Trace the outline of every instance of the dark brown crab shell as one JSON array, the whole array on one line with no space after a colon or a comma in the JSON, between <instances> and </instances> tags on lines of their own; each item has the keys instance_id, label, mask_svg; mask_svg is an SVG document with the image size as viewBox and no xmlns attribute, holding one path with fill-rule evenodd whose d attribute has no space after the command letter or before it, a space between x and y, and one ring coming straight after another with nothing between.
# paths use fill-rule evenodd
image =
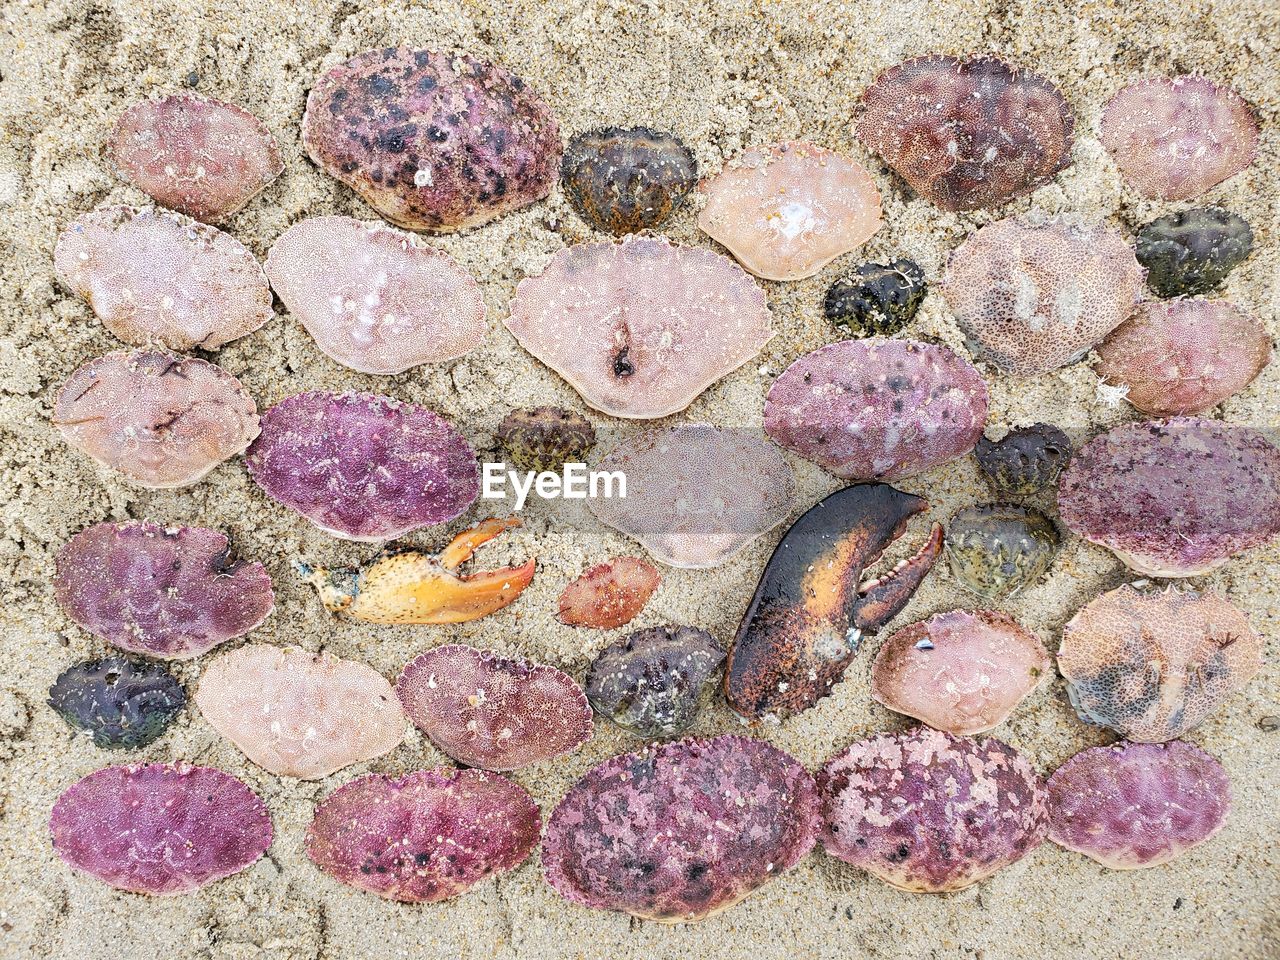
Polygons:
<instances>
[{"instance_id":1,"label":"dark brown crab shell","mask_svg":"<svg viewBox=\"0 0 1280 960\"><path fill-rule=\"evenodd\" d=\"M567 198L580 217L596 229L619 236L657 227L669 219L681 206L697 181L697 167L692 152L673 134L641 126L626 128L613 126L579 133L572 138L563 158L561 176Z\"/></svg>"}]
</instances>

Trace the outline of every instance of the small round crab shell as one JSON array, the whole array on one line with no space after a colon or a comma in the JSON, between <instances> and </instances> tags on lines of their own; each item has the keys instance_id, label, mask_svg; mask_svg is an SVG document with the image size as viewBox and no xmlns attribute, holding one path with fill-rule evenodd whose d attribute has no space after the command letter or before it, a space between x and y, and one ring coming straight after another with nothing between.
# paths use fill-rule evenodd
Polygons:
<instances>
[{"instance_id":1,"label":"small round crab shell","mask_svg":"<svg viewBox=\"0 0 1280 960\"><path fill-rule=\"evenodd\" d=\"M1219 706L1246 685L1262 666L1262 638L1253 630L1246 615L1219 594L1169 588L1162 591L1141 591L1128 584L1094 599L1066 625L1057 660L1073 704L1083 720L1113 728L1130 740L1158 743L1180 737L1201 724Z\"/></svg>"},{"instance_id":2,"label":"small round crab shell","mask_svg":"<svg viewBox=\"0 0 1280 960\"><path fill-rule=\"evenodd\" d=\"M398 746L409 726L389 681L365 665L299 649L251 644L218 657L205 668L194 700L206 721L256 763L273 774L304 779L320 779L348 765L381 756Z\"/></svg>"},{"instance_id":3,"label":"small round crab shell","mask_svg":"<svg viewBox=\"0 0 1280 960\"><path fill-rule=\"evenodd\" d=\"M316 865L342 883L393 900L410 903L437 902L462 894L489 876L513 869L526 860L538 842L540 823L539 809L525 789L500 775L472 769L460 770L443 767L417 771L397 779L384 774L368 774L344 785L319 804L306 835L305 852Z\"/></svg>"},{"instance_id":4,"label":"small round crab shell","mask_svg":"<svg viewBox=\"0 0 1280 960\"><path fill-rule=\"evenodd\" d=\"M1100 360L1094 371L1107 383L1127 388L1125 398L1146 415L1163 416L1204 412L1244 389L1272 359L1273 344L1261 322L1229 302L1195 299L1146 303L1101 343L1097 350Z\"/></svg>"},{"instance_id":5,"label":"small round crab shell","mask_svg":"<svg viewBox=\"0 0 1280 960\"><path fill-rule=\"evenodd\" d=\"M1142 197L1170 200L1188 200L1246 169L1254 158L1258 140L1258 124L1248 105L1237 93L1201 76L1144 79L1124 87L1105 105L1100 126L1100 139L1119 167L1126 182Z\"/></svg>"},{"instance_id":6,"label":"small round crab shell","mask_svg":"<svg viewBox=\"0 0 1280 960\"><path fill-rule=\"evenodd\" d=\"M260 432L256 404L236 378L217 365L195 358L181 358L162 351L113 352L91 361L73 371L54 401L53 423L70 445L141 487L158 489L192 486L222 462L244 451Z\"/></svg>"},{"instance_id":7,"label":"small round crab shell","mask_svg":"<svg viewBox=\"0 0 1280 960\"><path fill-rule=\"evenodd\" d=\"M236 105L186 92L133 104L118 120L107 148L118 174L152 197L159 204L205 222L219 223L237 212L283 172L284 167L275 138L259 119Z\"/></svg>"},{"instance_id":8,"label":"small round crab shell","mask_svg":"<svg viewBox=\"0 0 1280 960\"><path fill-rule=\"evenodd\" d=\"M881 200L873 180L862 166L821 147L800 140L751 149L701 186L708 199L698 219L699 228L729 249L746 270L764 279L786 281L812 276L828 263L865 243L881 226Z\"/></svg>"},{"instance_id":9,"label":"small round crab shell","mask_svg":"<svg viewBox=\"0 0 1280 960\"><path fill-rule=\"evenodd\" d=\"M111 334L132 345L160 344L172 350L215 350L262 327L273 315L271 293L261 266L251 252L230 235L175 212L114 205L81 216L62 233L55 248L55 268L59 281L87 301Z\"/></svg>"},{"instance_id":10,"label":"small round crab shell","mask_svg":"<svg viewBox=\"0 0 1280 960\"><path fill-rule=\"evenodd\" d=\"M578 215L596 229L617 235L658 227L680 208L697 180L696 163L691 151L673 134L642 127L625 128L609 127L577 134L571 141L562 162L561 177L566 196Z\"/></svg>"},{"instance_id":11,"label":"small round crab shell","mask_svg":"<svg viewBox=\"0 0 1280 960\"><path fill-rule=\"evenodd\" d=\"M1038 639L1006 614L990 610L945 612L899 630L882 645L872 668L872 695L876 701L897 712L919 719L933 728L962 736L988 731L1004 721L1049 673L1050 657Z\"/></svg>"},{"instance_id":12,"label":"small round crab shell","mask_svg":"<svg viewBox=\"0 0 1280 960\"><path fill-rule=\"evenodd\" d=\"M186 894L245 869L264 854L272 842L273 832L266 804L241 781L217 769L181 764L150 764L107 767L87 776L68 788L55 803L50 822L54 850L64 862L117 889L155 895Z\"/></svg>"},{"instance_id":13,"label":"small round crab shell","mask_svg":"<svg viewBox=\"0 0 1280 960\"><path fill-rule=\"evenodd\" d=\"M906 732L880 735L855 743L828 762L818 775L825 824L822 840L828 853L869 872L890 885L909 892L938 893L962 889L1018 861L1042 842L1048 827L1047 793L1035 770L1023 755L995 738L976 740L921 727Z\"/></svg>"},{"instance_id":14,"label":"small round crab shell","mask_svg":"<svg viewBox=\"0 0 1280 960\"><path fill-rule=\"evenodd\" d=\"M1216 758L1185 742L1176 741L1163 744L1123 743L1081 750L1055 771L1048 781L1050 822L1049 839L1063 848L1079 852L1112 869L1138 869L1165 864L1216 834L1223 827L1232 804L1228 775Z\"/></svg>"},{"instance_id":15,"label":"small round crab shell","mask_svg":"<svg viewBox=\"0 0 1280 960\"><path fill-rule=\"evenodd\" d=\"M791 468L776 448L752 432L720 429L704 424L683 424L671 428L650 430L621 442L596 465L602 471L621 471L626 478L626 497L597 497L587 501L591 510L600 521L639 541L660 562L683 568L706 568L722 564L788 516L794 503L794 482Z\"/></svg>"},{"instance_id":16,"label":"small round crab shell","mask_svg":"<svg viewBox=\"0 0 1280 960\"><path fill-rule=\"evenodd\" d=\"M173 674L162 664L115 656L77 663L63 671L50 688L47 703L69 726L90 736L95 746L104 749L140 749L161 737L187 701L185 692Z\"/></svg>"},{"instance_id":17,"label":"small round crab shell","mask_svg":"<svg viewBox=\"0 0 1280 960\"><path fill-rule=\"evenodd\" d=\"M731 260L707 250L671 244L663 238L632 236L618 243L578 244L559 251L540 275L521 280L504 323L524 348L565 378L593 408L617 417L652 419L679 412L716 381L754 358L772 335L769 310L763 291Z\"/></svg>"},{"instance_id":18,"label":"small round crab shell","mask_svg":"<svg viewBox=\"0 0 1280 960\"><path fill-rule=\"evenodd\" d=\"M1058 503L1060 518L1076 534L1110 549L1132 570L1151 577L1197 576L1222 565L1235 554L1262 545L1280 533L1280 451L1257 429L1191 417L1177 417L1165 421L1125 424L1093 439L1072 459L1059 481Z\"/></svg>"},{"instance_id":19,"label":"small round crab shell","mask_svg":"<svg viewBox=\"0 0 1280 960\"><path fill-rule=\"evenodd\" d=\"M349 540L387 541L419 528L447 522L461 515L479 494L478 468L473 449L451 423L426 408L377 395L315 391L288 397L267 411L262 420L263 431L244 459L250 474L270 497L298 512L327 533Z\"/></svg>"},{"instance_id":20,"label":"small round crab shell","mask_svg":"<svg viewBox=\"0 0 1280 960\"><path fill-rule=\"evenodd\" d=\"M797 760L760 740L737 736L722 736L711 739L686 739L611 758L587 773L566 795L549 819L541 856L548 883L565 899L589 908L618 911L662 922L697 921L732 906L764 883L800 862L814 846L819 829L817 796L813 779Z\"/></svg>"},{"instance_id":21,"label":"small round crab shell","mask_svg":"<svg viewBox=\"0 0 1280 960\"><path fill-rule=\"evenodd\" d=\"M486 332L484 303L477 282L448 255L425 244L413 235L378 223L370 223L340 216L306 218L288 229L273 245L266 261L266 273L276 294L315 339L321 350L337 362L365 374L397 374L419 364L444 362L466 354L482 341Z\"/></svg>"},{"instance_id":22,"label":"small round crab shell","mask_svg":"<svg viewBox=\"0 0 1280 960\"><path fill-rule=\"evenodd\" d=\"M469 766L502 771L513 770L572 751L591 736L593 728L591 710L580 686L570 676L551 666L505 658L461 644L447 644L420 655L406 666L394 687L409 718L448 756Z\"/></svg>"},{"instance_id":23,"label":"small round crab shell","mask_svg":"<svg viewBox=\"0 0 1280 960\"><path fill-rule=\"evenodd\" d=\"M661 576L652 565L638 558L623 556L595 565L565 587L558 601L558 619L569 626L611 629L625 625L637 616L661 582Z\"/></svg>"}]
</instances>

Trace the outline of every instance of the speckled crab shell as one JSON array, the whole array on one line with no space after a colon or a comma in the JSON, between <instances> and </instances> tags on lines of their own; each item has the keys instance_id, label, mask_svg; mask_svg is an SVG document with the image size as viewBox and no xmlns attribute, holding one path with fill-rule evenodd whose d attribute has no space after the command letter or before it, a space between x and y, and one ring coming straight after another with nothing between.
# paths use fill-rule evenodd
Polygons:
<instances>
[{"instance_id":1,"label":"speckled crab shell","mask_svg":"<svg viewBox=\"0 0 1280 960\"><path fill-rule=\"evenodd\" d=\"M601 629L611 629L625 625L638 615L660 584L662 577L653 565L639 558L622 556L594 565L565 586L557 602L557 618L568 626Z\"/></svg>"},{"instance_id":2,"label":"speckled crab shell","mask_svg":"<svg viewBox=\"0 0 1280 960\"><path fill-rule=\"evenodd\" d=\"M618 235L656 228L665 222L681 207L697 180L696 162L690 149L673 134L644 127L623 128L614 126L582 132L574 136L565 152L561 173L565 195L579 216L596 229Z\"/></svg>"}]
</instances>

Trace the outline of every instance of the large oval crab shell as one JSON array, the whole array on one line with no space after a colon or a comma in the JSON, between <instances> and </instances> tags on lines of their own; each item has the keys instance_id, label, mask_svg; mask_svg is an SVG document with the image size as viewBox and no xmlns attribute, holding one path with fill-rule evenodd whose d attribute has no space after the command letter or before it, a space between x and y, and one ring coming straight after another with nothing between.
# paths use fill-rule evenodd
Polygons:
<instances>
[{"instance_id":1,"label":"large oval crab shell","mask_svg":"<svg viewBox=\"0 0 1280 960\"><path fill-rule=\"evenodd\" d=\"M151 764L108 767L89 775L67 789L54 805L50 822L54 850L64 862L117 889L156 895L188 893L244 869L266 853L274 834L266 805L241 781L216 769L182 764Z\"/></svg>"},{"instance_id":2,"label":"large oval crab shell","mask_svg":"<svg viewBox=\"0 0 1280 960\"><path fill-rule=\"evenodd\" d=\"M468 766L504 771L516 769L572 751L590 737L593 729L591 710L583 690L571 677L556 668L519 659L508 659L461 644L445 644L421 655L407 665L394 686L408 717L448 756Z\"/></svg>"},{"instance_id":3,"label":"large oval crab shell","mask_svg":"<svg viewBox=\"0 0 1280 960\"><path fill-rule=\"evenodd\" d=\"M1074 362L1129 316L1137 302L1146 273L1121 235L1101 225L1081 227L1056 220L1034 225L1010 218L989 223L967 238L950 256L941 290L966 333L993 363L1016 374L1027 375L1049 371Z\"/></svg>"},{"instance_id":4,"label":"large oval crab shell","mask_svg":"<svg viewBox=\"0 0 1280 960\"><path fill-rule=\"evenodd\" d=\"M988 407L988 390L978 370L948 347L909 340L840 341L800 357L777 379L767 394L764 418L765 430L774 441L843 478L890 480L914 475L966 455L981 438Z\"/></svg>"},{"instance_id":5,"label":"large oval crab shell","mask_svg":"<svg viewBox=\"0 0 1280 960\"><path fill-rule=\"evenodd\" d=\"M116 206L102 208L77 219L60 235L54 252L55 268L59 281L87 301L110 332L128 344L143 345L154 342L173 350L216 349L261 327L273 316L271 292L261 266L251 252L230 235L185 216L169 211Z\"/></svg>"},{"instance_id":6,"label":"large oval crab shell","mask_svg":"<svg viewBox=\"0 0 1280 960\"><path fill-rule=\"evenodd\" d=\"M593 408L614 416L647 420L680 412L710 385L756 356L772 335L769 309L763 292L736 263L711 251L671 244L663 238L630 236L619 243L578 244L559 251L540 275L523 279L518 286L505 325L524 348L567 380Z\"/></svg>"},{"instance_id":7,"label":"large oval crab shell","mask_svg":"<svg viewBox=\"0 0 1280 960\"><path fill-rule=\"evenodd\" d=\"M993 207L1037 188L1070 164L1074 120L1070 107L1058 89L1042 76L987 55L963 59L934 55L912 59L882 72L864 94L856 133L861 141L884 158L917 192L945 210L954 211Z\"/></svg>"},{"instance_id":8,"label":"large oval crab shell","mask_svg":"<svg viewBox=\"0 0 1280 960\"><path fill-rule=\"evenodd\" d=\"M827 852L904 891L937 893L962 889L1021 859L1042 842L1048 828L1047 793L1028 759L999 740L959 738L923 726L903 733L878 735L854 744L828 762L818 775L825 824L822 840Z\"/></svg>"},{"instance_id":9,"label":"large oval crab shell","mask_svg":"<svg viewBox=\"0 0 1280 960\"><path fill-rule=\"evenodd\" d=\"M1087 749L1076 754L1054 772L1047 782L1050 817L1049 839L1064 848L1080 852L1111 869L1137 869L1164 864L1213 836L1223 827L1231 806L1230 784L1225 770L1212 756L1186 742L1176 741L1163 744L1123 743Z\"/></svg>"},{"instance_id":10,"label":"large oval crab shell","mask_svg":"<svg viewBox=\"0 0 1280 960\"><path fill-rule=\"evenodd\" d=\"M391 47L363 52L325 73L310 91L302 126L302 141L309 155L323 170L349 186L389 221L408 229L444 232L478 225L545 198L557 179L562 148L557 123L548 105L517 77L501 67L463 54Z\"/></svg>"},{"instance_id":11,"label":"large oval crab shell","mask_svg":"<svg viewBox=\"0 0 1280 960\"><path fill-rule=\"evenodd\" d=\"M698 220L699 228L729 249L740 263L755 275L772 280L796 280L815 275L825 264L865 243L881 226L881 204L878 190L867 171L858 164L821 147L802 141L791 141L750 149L701 187L708 198Z\"/></svg>"},{"instance_id":12,"label":"large oval crab shell","mask_svg":"<svg viewBox=\"0 0 1280 960\"><path fill-rule=\"evenodd\" d=\"M1263 639L1253 630L1246 615L1218 593L1169 589L1159 592L1144 592L1126 584L1093 600L1066 625L1057 659L1073 704L1083 719L1113 728L1132 741L1166 742L1189 732L1246 684L1261 669Z\"/></svg>"},{"instance_id":13,"label":"large oval crab shell","mask_svg":"<svg viewBox=\"0 0 1280 960\"><path fill-rule=\"evenodd\" d=\"M794 503L794 480L790 466L774 446L748 431L718 429L706 424L682 424L671 428L650 430L624 440L594 466L601 471L621 471L626 478L626 497L588 499L590 510L602 522L639 541L659 561L677 567L698 569L721 565L788 516Z\"/></svg>"},{"instance_id":14,"label":"large oval crab shell","mask_svg":"<svg viewBox=\"0 0 1280 960\"><path fill-rule=\"evenodd\" d=\"M398 779L382 774L368 774L344 785L319 804L306 835L305 852L316 865L342 883L400 902L437 902L463 893L489 876L515 868L527 858L537 844L540 827L539 809L524 788L499 775L478 770L442 768L416 771Z\"/></svg>"},{"instance_id":15,"label":"large oval crab shell","mask_svg":"<svg viewBox=\"0 0 1280 960\"><path fill-rule=\"evenodd\" d=\"M1142 197L1170 200L1188 200L1244 170L1253 160L1258 142L1258 124L1245 101L1235 92L1201 76L1179 76L1171 79L1160 77L1135 82L1121 89L1105 106L1100 126L1100 139L1117 164L1126 182Z\"/></svg>"},{"instance_id":16,"label":"large oval crab shell","mask_svg":"<svg viewBox=\"0 0 1280 960\"><path fill-rule=\"evenodd\" d=\"M77 368L58 392L53 405L53 423L71 446L142 487L159 490L194 485L222 462L245 450L260 432L256 404L236 378L217 365L195 358L181 358L158 350L108 353Z\"/></svg>"},{"instance_id":17,"label":"large oval crab shell","mask_svg":"<svg viewBox=\"0 0 1280 960\"><path fill-rule=\"evenodd\" d=\"M770 879L797 864L813 847L819 830L816 789L812 778L795 759L766 743L738 735L706 739L686 739L615 757L591 770L569 791L549 819L541 856L548 882L563 898L586 907L619 911L664 922L696 921L733 905Z\"/></svg>"},{"instance_id":18,"label":"large oval crab shell","mask_svg":"<svg viewBox=\"0 0 1280 960\"><path fill-rule=\"evenodd\" d=\"M296 223L274 242L266 262L266 272L276 293L329 357L362 373L396 374L423 363L439 363L462 356L480 344L486 332L484 303L476 281L448 255L421 242L415 236L379 223L369 223L342 216L311 217Z\"/></svg>"},{"instance_id":19,"label":"large oval crab shell","mask_svg":"<svg viewBox=\"0 0 1280 960\"><path fill-rule=\"evenodd\" d=\"M285 169L274 137L259 119L236 105L190 93L181 93L137 103L126 110L114 128L107 150L120 176L136 185L163 206L210 223L219 223L239 211Z\"/></svg>"},{"instance_id":20,"label":"large oval crab shell","mask_svg":"<svg viewBox=\"0 0 1280 960\"><path fill-rule=\"evenodd\" d=\"M1235 554L1262 545L1280 533L1280 452L1259 430L1191 417L1179 417L1163 421L1125 424L1091 440L1075 455L1060 479L1058 501L1060 518L1076 534L1112 550L1128 567L1143 575L1163 577L1197 576L1223 564Z\"/></svg>"},{"instance_id":21,"label":"large oval crab shell","mask_svg":"<svg viewBox=\"0 0 1280 960\"><path fill-rule=\"evenodd\" d=\"M315 391L288 397L263 414L262 433L244 459L251 476L269 496L306 517L323 531L349 540L386 541L419 528L447 522L461 515L479 494L478 468L473 449L451 423L428 409L377 395Z\"/></svg>"},{"instance_id":22,"label":"large oval crab shell","mask_svg":"<svg viewBox=\"0 0 1280 960\"><path fill-rule=\"evenodd\" d=\"M98 523L78 533L59 551L53 589L59 605L80 626L121 649L167 659L190 659L227 640L247 633L264 621L275 605L271 580L262 564L235 558L225 535L215 530L198 527L165 528L146 521L127 523Z\"/></svg>"}]
</instances>

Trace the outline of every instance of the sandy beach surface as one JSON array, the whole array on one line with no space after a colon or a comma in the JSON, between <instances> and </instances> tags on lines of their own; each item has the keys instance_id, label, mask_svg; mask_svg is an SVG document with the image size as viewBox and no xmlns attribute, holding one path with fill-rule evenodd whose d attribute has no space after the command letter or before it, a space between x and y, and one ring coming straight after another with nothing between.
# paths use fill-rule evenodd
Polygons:
<instances>
[{"instance_id":1,"label":"sandy beach surface","mask_svg":"<svg viewBox=\"0 0 1280 960\"><path fill-rule=\"evenodd\" d=\"M547 98L567 136L601 124L647 124L679 134L708 174L750 145L803 136L866 163L884 197L886 225L867 246L801 283L764 283L778 333L759 358L712 387L677 419L758 428L770 382L797 356L839 336L820 313L823 292L842 267L908 255L936 282L948 252L981 223L1028 210L1106 221L1126 233L1179 205L1137 200L1096 138L1101 105L1130 79L1198 71L1236 88L1257 111L1263 132L1255 165L1196 201L1225 205L1253 223L1257 249L1223 291L1278 332L1280 280L1280 7L1269 0L1053 3L928 0L829 2L434 0L430 3L9 1L0 8L0 422L0 571L0 957L70 960L396 958L881 958L1255 960L1280 957L1280 734L1280 668L1275 660L1280 541L1194 582L1225 592L1269 639L1263 672L1188 738L1220 759L1233 779L1234 809L1222 834L1167 867L1116 873L1048 843L989 881L949 896L903 894L818 851L729 911L698 924L671 927L568 905L543 880L538 857L446 904L401 906L338 884L306 860L301 845L314 803L361 772L407 772L447 761L416 729L395 752L313 783L279 778L255 766L189 708L160 740L137 754L106 753L72 732L43 702L50 683L64 667L108 649L58 610L50 586L56 550L77 530L104 519L206 525L227 531L243 555L264 562L275 580L277 610L250 638L361 660L391 679L416 652L453 639L554 664L580 679L594 654L623 631L571 630L554 619L558 591L587 566L640 547L602 526L539 509L479 557L485 567L539 557L536 580L514 607L461 627L379 627L335 621L290 570L292 559L349 564L374 548L333 540L262 494L237 458L181 492L141 492L67 447L48 422L53 394L75 367L119 344L53 274L54 240L73 218L104 203L145 203L145 196L113 175L102 150L113 122L133 100L183 86L240 104L261 117L280 141L286 172L225 227L260 257L291 223L317 213L376 218L358 196L314 167L299 143L306 92L320 73L366 48L399 44L464 51L505 64ZM946 214L916 195L852 137L854 102L878 71L918 54L994 52L1041 72L1061 87L1078 116L1072 166L1044 187L994 213ZM216 354L264 408L305 389L365 389L424 404L455 420L484 457L497 449L493 431L507 409L544 403L586 409L566 383L526 354L500 324L515 285L563 246L594 237L557 190L545 201L466 234L434 239L481 282L491 331L481 347L458 361L387 377L360 375L331 362L281 306L268 326ZM195 895L155 899L115 891L65 866L51 850L47 822L53 799L81 776L124 759L202 762L238 775L268 802L277 835L267 858ZM1025 380L985 370L993 393L988 432L1049 420L1081 438L1139 415L1099 401L1094 373L1084 364ZM779 532L774 532L722 567L706 572L664 569L661 588L632 627L688 622L729 641ZM871 638L832 695L804 714L758 732L814 769L852 740L908 722L871 702L867 676L880 639ZM1002 605L1056 651L1062 626L1089 598L1130 578L1110 553L1069 537L1047 579ZM1076 719L1057 675L995 731L1047 773L1078 750L1112 739ZM641 743L598 717L595 736L573 755L514 773L548 814L571 784L596 763ZM990 498L972 457L898 484L931 500L930 520ZM1280 401L1280 363L1214 415L1273 430ZM897 623L973 603L940 564ZM966 349L943 300L932 290L909 334ZM838 485L833 477L794 457L801 509ZM696 198L663 230L676 241L714 247L696 228ZM707 735L741 729L718 695L692 731ZM890 554L895 560L920 544L929 520L920 517ZM409 538L434 549L483 507L453 525ZM174 666L190 693L198 683L202 660Z\"/></svg>"}]
</instances>

